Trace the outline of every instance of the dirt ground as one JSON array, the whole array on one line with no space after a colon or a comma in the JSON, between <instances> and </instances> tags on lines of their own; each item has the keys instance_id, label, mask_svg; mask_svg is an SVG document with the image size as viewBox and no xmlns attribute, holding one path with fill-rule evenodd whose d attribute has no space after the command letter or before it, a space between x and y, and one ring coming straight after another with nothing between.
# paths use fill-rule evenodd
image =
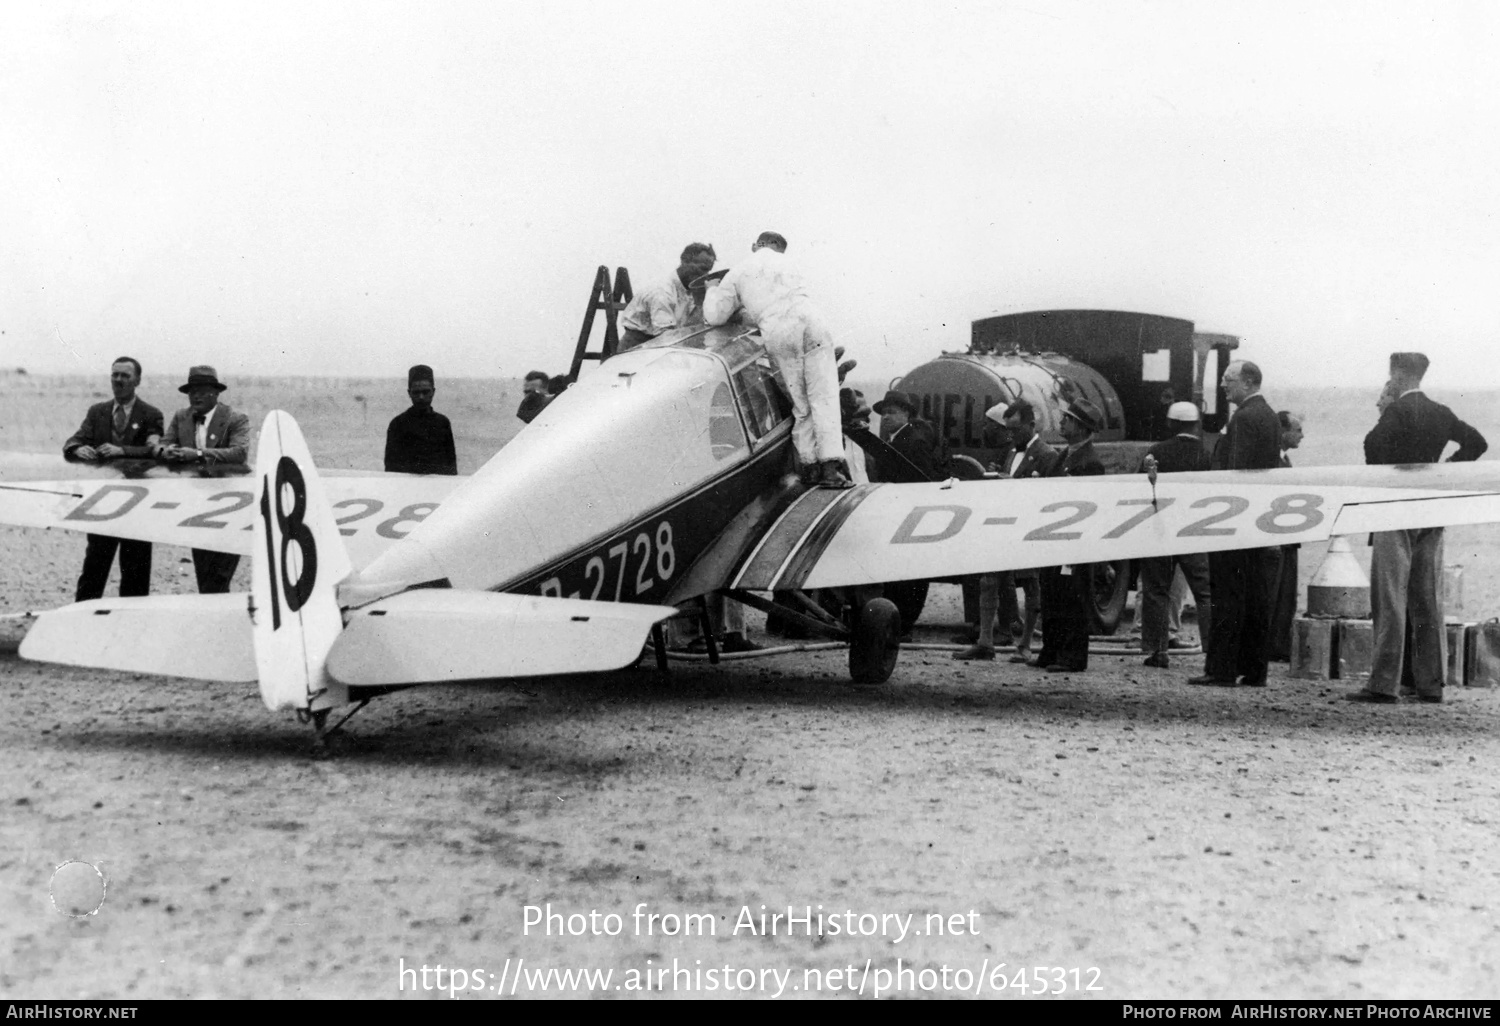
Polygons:
<instances>
[{"instance_id":1,"label":"dirt ground","mask_svg":"<svg viewBox=\"0 0 1500 1026\"><path fill-rule=\"evenodd\" d=\"M1338 700L1348 685L1291 680L1275 666L1268 690L1186 687L1202 657L1150 671L1136 657L1095 656L1088 674L1048 675L1006 663L957 665L940 649L907 650L890 684L860 691L847 685L843 652L798 653L739 663L527 683L428 687L385 697L355 718L334 760L307 759L309 729L266 711L253 690L25 663L13 653L22 625L0 624L0 995L7 997L446 997L459 966L470 997L543 994L535 970L613 970L603 995L631 996L633 986L680 995L775 995L864 991L939 996L960 983L984 996L1035 997L1037 984L1070 997L1494 998L1500 976L1499 693L1463 688L1441 706L1362 707ZM6 608L46 607L67 601L82 555L81 537L0 529ZM958 618L956 588L937 588L916 640L940 644ZM158 547L155 590L192 590L184 552ZM760 935L761 909L826 915L824 922ZM98 877L69 859L97 865L107 886L97 915L65 916L95 903ZM662 934L700 913L692 936ZM901 938L897 920L858 917L914 914Z\"/></svg>"}]
</instances>

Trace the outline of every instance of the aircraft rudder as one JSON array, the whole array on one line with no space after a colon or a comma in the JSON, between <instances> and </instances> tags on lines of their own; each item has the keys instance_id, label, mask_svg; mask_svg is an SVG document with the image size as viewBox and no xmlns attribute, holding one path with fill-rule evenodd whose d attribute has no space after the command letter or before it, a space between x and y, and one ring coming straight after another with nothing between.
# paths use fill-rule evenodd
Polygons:
<instances>
[{"instance_id":1,"label":"aircraft rudder","mask_svg":"<svg viewBox=\"0 0 1500 1026\"><path fill-rule=\"evenodd\" d=\"M344 689L327 678L327 654L344 626L335 588L350 573L351 565L328 498L299 427L290 415L280 410L266 415L256 456L256 510L252 556L252 586L255 653L262 697L268 708L327 708L345 701Z\"/></svg>"}]
</instances>

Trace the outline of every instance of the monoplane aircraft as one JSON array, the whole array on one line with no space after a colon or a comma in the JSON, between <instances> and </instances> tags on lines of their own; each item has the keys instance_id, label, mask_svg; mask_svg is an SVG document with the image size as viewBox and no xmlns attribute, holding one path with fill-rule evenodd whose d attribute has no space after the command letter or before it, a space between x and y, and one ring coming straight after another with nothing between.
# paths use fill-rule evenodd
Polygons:
<instances>
[{"instance_id":1,"label":"monoplane aircraft","mask_svg":"<svg viewBox=\"0 0 1500 1026\"><path fill-rule=\"evenodd\" d=\"M792 467L790 404L755 330L734 326L677 330L611 359L566 391L471 478L320 474L292 417L273 411L260 432L253 476L199 477L126 462L101 470L70 463L70 478L35 482L40 456L0 462L0 523L75 530L249 555L250 593L104 598L41 613L21 646L22 657L73 665L223 681L257 681L268 709L295 709L323 735L330 710L426 682L539 676L616 669L636 661L660 622L717 591L849 642L851 675L857 683L883 683L896 667L901 627L895 605L878 595L882 582L1325 540L1333 535L1500 520L1500 472L1490 463L1295 469L1243 472L861 485L848 490L805 488ZM811 589L844 589L845 613L838 619L801 594Z\"/></svg>"}]
</instances>

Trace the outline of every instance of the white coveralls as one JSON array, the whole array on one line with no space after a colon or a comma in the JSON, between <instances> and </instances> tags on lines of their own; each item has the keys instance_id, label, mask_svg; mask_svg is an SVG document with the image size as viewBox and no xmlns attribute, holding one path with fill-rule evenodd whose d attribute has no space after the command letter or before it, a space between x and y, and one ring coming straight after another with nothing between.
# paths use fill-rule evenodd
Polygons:
<instances>
[{"instance_id":1,"label":"white coveralls","mask_svg":"<svg viewBox=\"0 0 1500 1026\"><path fill-rule=\"evenodd\" d=\"M792 401L794 417L793 440L799 459L805 466L844 458L838 378L832 337L806 295L800 271L782 253L762 245L707 292L703 304L704 318L709 325L724 325L737 309L743 309L745 320L757 326Z\"/></svg>"}]
</instances>

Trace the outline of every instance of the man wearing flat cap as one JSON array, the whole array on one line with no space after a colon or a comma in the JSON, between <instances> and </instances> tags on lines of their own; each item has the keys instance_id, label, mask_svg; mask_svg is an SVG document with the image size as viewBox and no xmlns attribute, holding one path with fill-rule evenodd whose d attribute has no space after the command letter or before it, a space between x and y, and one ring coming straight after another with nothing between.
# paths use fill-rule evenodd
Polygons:
<instances>
[{"instance_id":1,"label":"man wearing flat cap","mask_svg":"<svg viewBox=\"0 0 1500 1026\"><path fill-rule=\"evenodd\" d=\"M1043 568L1040 573L1043 642L1038 658L1029 665L1051 672L1079 672L1087 669L1093 568L1090 563ZM1103 426L1103 419L1095 404L1081 397L1065 405L1059 426L1068 449L1049 476L1088 476L1105 474L1105 469L1094 448L1092 438Z\"/></svg>"},{"instance_id":2,"label":"man wearing flat cap","mask_svg":"<svg viewBox=\"0 0 1500 1026\"><path fill-rule=\"evenodd\" d=\"M388 472L453 476L457 474L456 453L450 420L432 409L435 387L432 369L425 365L414 365L409 371L407 388L412 407L393 418L388 427L383 468Z\"/></svg>"},{"instance_id":3,"label":"man wearing flat cap","mask_svg":"<svg viewBox=\"0 0 1500 1026\"><path fill-rule=\"evenodd\" d=\"M187 383L179 387L179 391L187 395L190 406L174 414L157 448L158 457L165 460L206 465L245 465L248 461L251 436L249 418L218 401L227 386L220 382L213 366L200 365L190 368ZM200 593L223 593L230 591L230 583L239 562L239 555L194 548L193 553L195 573Z\"/></svg>"},{"instance_id":4,"label":"man wearing flat cap","mask_svg":"<svg viewBox=\"0 0 1500 1026\"><path fill-rule=\"evenodd\" d=\"M892 390L871 407L892 431L886 440L888 448L876 452L876 470L881 481L906 483L936 480L939 476L933 457L933 439L927 424L917 419L918 408L912 397L905 393Z\"/></svg>"},{"instance_id":5,"label":"man wearing flat cap","mask_svg":"<svg viewBox=\"0 0 1500 1026\"><path fill-rule=\"evenodd\" d=\"M1446 632L1442 592L1444 528L1434 527L1376 532L1371 537L1371 593L1374 645L1371 671L1366 686L1344 696L1352 701L1388 704L1398 703L1405 666L1408 662L1418 701L1441 704L1447 666ZM1382 409L1379 421L1364 439L1366 462L1372 465L1426 464L1440 461L1450 441L1457 445L1448 462L1474 461L1487 450L1487 440L1446 406L1427 398L1421 387L1430 360L1419 352L1397 352L1390 355L1388 388L1393 400Z\"/></svg>"}]
</instances>

